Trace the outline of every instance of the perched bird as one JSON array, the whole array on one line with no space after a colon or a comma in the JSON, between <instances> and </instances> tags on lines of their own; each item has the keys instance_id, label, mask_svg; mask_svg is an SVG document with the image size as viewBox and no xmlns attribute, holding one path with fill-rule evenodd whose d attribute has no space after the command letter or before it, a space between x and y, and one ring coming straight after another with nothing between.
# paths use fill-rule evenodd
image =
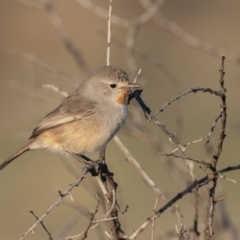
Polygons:
<instances>
[{"instance_id":1,"label":"perched bird","mask_svg":"<svg viewBox=\"0 0 240 240\"><path fill-rule=\"evenodd\" d=\"M81 83L77 90L64 99L60 106L45 116L36 127L33 131L28 144L27 144L6 160L0 166L0 171L4 168L11 162L25 152L34 149L48 149L53 152L68 153L76 155L82 155L102 150L118 131L124 123L126 119L128 111L127 104L131 95L136 90L141 90L141 87L137 84L130 82L127 74L119 68L111 66L105 66L99 68L88 75Z\"/></svg>"}]
</instances>

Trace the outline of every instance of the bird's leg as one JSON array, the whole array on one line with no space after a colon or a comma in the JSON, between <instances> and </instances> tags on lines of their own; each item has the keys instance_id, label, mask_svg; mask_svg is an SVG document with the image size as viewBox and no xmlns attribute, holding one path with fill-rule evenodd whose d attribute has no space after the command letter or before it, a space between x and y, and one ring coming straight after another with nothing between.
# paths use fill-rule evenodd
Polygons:
<instances>
[{"instance_id":1,"label":"bird's leg","mask_svg":"<svg viewBox=\"0 0 240 240\"><path fill-rule=\"evenodd\" d=\"M102 167L101 168L102 162L103 161L99 162L98 160L96 161L94 161L84 155L77 155L77 157L81 159L81 160L85 162L85 165L91 169L91 172L92 176L98 176L99 174L99 172Z\"/></svg>"},{"instance_id":2,"label":"bird's leg","mask_svg":"<svg viewBox=\"0 0 240 240\"><path fill-rule=\"evenodd\" d=\"M99 158L97 161L94 161L84 155L80 154L73 153L71 152L67 152L71 155L76 159L82 163L84 165L85 165L89 172L91 172L92 176L96 176L100 175L104 183L105 181L105 176L103 175L112 175L111 171L110 173L107 166L105 162L105 147L104 149L100 151Z\"/></svg>"},{"instance_id":3,"label":"bird's leg","mask_svg":"<svg viewBox=\"0 0 240 240\"><path fill-rule=\"evenodd\" d=\"M100 149L99 157L99 161L101 161L103 165L104 163L105 165L105 157L106 147L104 148L101 150Z\"/></svg>"},{"instance_id":4,"label":"bird's leg","mask_svg":"<svg viewBox=\"0 0 240 240\"><path fill-rule=\"evenodd\" d=\"M83 160L87 163L90 164L88 163L92 162L94 161L84 155L80 154L76 154L77 158L79 158Z\"/></svg>"},{"instance_id":5,"label":"bird's leg","mask_svg":"<svg viewBox=\"0 0 240 240\"><path fill-rule=\"evenodd\" d=\"M73 153L71 152L67 152L71 155L76 159L82 163L82 164L86 166L85 169L93 175L91 176L98 176L99 174L99 169L103 168L99 165L101 164L102 166L102 161L100 164L99 161L94 161L84 155L80 154Z\"/></svg>"},{"instance_id":6,"label":"bird's leg","mask_svg":"<svg viewBox=\"0 0 240 240\"><path fill-rule=\"evenodd\" d=\"M91 162L93 162L91 159L83 155L70 152L67 152L74 157L76 159L82 163L82 164L87 165Z\"/></svg>"}]
</instances>

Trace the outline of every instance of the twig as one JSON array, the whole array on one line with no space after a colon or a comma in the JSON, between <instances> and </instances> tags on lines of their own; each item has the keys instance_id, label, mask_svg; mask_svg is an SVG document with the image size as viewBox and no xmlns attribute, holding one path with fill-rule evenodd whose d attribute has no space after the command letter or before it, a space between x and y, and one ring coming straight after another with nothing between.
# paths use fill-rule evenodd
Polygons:
<instances>
[{"instance_id":1,"label":"twig","mask_svg":"<svg viewBox=\"0 0 240 240\"><path fill-rule=\"evenodd\" d=\"M213 132L218 121L222 116L222 109L219 114L216 118L210 130L210 131L206 137L207 140L206 141L204 145L206 146L209 142L211 135Z\"/></svg>"},{"instance_id":2,"label":"twig","mask_svg":"<svg viewBox=\"0 0 240 240\"><path fill-rule=\"evenodd\" d=\"M194 240L198 240L200 235L199 231L198 230L199 211L199 200L198 185L194 190L194 208L195 212L194 214L193 231L193 238Z\"/></svg>"},{"instance_id":3,"label":"twig","mask_svg":"<svg viewBox=\"0 0 240 240\"><path fill-rule=\"evenodd\" d=\"M177 233L179 237L177 238L180 240L185 240L185 235L186 231L183 225L182 224L179 232L179 230L177 226L178 225L175 226L176 232Z\"/></svg>"},{"instance_id":4,"label":"twig","mask_svg":"<svg viewBox=\"0 0 240 240\"><path fill-rule=\"evenodd\" d=\"M157 211L155 217L161 217L159 216L176 202L188 193L190 193L192 192L194 188L198 187L199 188L205 185L208 181L208 175L206 175L206 176L196 181L189 186L181 192L176 195L176 196L169 201L162 207ZM136 238L153 220L152 216L151 218L150 216L138 229L134 231L132 235L129 238L129 240L132 240ZM240 169L240 163L239 165L231 166L224 168L216 172L216 175L231 171L232 171Z\"/></svg>"},{"instance_id":5,"label":"twig","mask_svg":"<svg viewBox=\"0 0 240 240\"><path fill-rule=\"evenodd\" d=\"M135 78L133 82L136 83L142 71L142 69L139 69L138 73L137 73Z\"/></svg>"},{"instance_id":6,"label":"twig","mask_svg":"<svg viewBox=\"0 0 240 240\"><path fill-rule=\"evenodd\" d=\"M207 167L208 167L211 165L203 160L200 160L192 158L186 156L182 156L176 155L172 153L167 153L159 152L155 152L161 154L168 157L173 156L171 157L183 159L195 162L196 163L201 164Z\"/></svg>"},{"instance_id":7,"label":"twig","mask_svg":"<svg viewBox=\"0 0 240 240\"><path fill-rule=\"evenodd\" d=\"M157 115L161 112L163 112L166 107L170 105L171 105L171 103L181 98L182 97L187 95L191 93L204 92L204 93L207 92L211 94L213 94L219 97L221 96L221 92L220 91L216 91L210 88L196 87L198 88L191 88L191 89L184 92L180 93L176 96L173 98L169 100L164 104L162 108L157 111L150 117L149 121L150 121Z\"/></svg>"},{"instance_id":8,"label":"twig","mask_svg":"<svg viewBox=\"0 0 240 240\"><path fill-rule=\"evenodd\" d=\"M109 204L108 198L107 197L108 193L106 187L102 181L100 176L96 176L96 179L98 183L100 188L102 191L104 197L107 204Z\"/></svg>"},{"instance_id":9,"label":"twig","mask_svg":"<svg viewBox=\"0 0 240 240\"><path fill-rule=\"evenodd\" d=\"M106 221L113 220L117 219L117 217L108 218L108 217L111 213L114 207L116 199L115 198L115 192L112 192L113 200L112 204L110 208L108 210L99 220L93 221L92 220L92 224L89 229L89 230L93 230L95 228L102 222ZM76 235L67 237L66 239L77 239L83 235L84 233L84 231ZM105 219L109 219L107 220Z\"/></svg>"},{"instance_id":10,"label":"twig","mask_svg":"<svg viewBox=\"0 0 240 240\"><path fill-rule=\"evenodd\" d=\"M111 20L112 8L112 4L113 0L109 0L109 5L108 20L108 29L107 44L107 56L106 60L107 62L107 66L111 65L110 64L110 53L111 37Z\"/></svg>"},{"instance_id":11,"label":"twig","mask_svg":"<svg viewBox=\"0 0 240 240\"><path fill-rule=\"evenodd\" d=\"M225 76L224 67L224 62L225 58L223 55L222 60L221 67L219 71L220 73L220 81L219 79L220 90L221 96L220 94L221 102L221 111L222 113L220 129L219 135L216 148L215 147L214 153L211 160L211 166L210 171L208 175L209 180L208 187L209 191L209 195L207 209L206 222L205 220L204 238L206 240L210 240L212 239L214 235L213 226L213 221L215 205L215 191L217 183L217 180L216 169L219 158L222 152L222 148L224 140L226 136L226 123L227 115L226 94L226 90L224 86L224 74Z\"/></svg>"},{"instance_id":12,"label":"twig","mask_svg":"<svg viewBox=\"0 0 240 240\"><path fill-rule=\"evenodd\" d=\"M63 193L62 191L59 197L56 202L55 202L50 206L49 206L44 214L28 229L19 239L20 240L21 240L30 232L34 230L37 225L43 221L43 220L53 209L54 208L59 205L59 204L65 196L66 197L73 188L77 187L86 176L89 171L91 171L92 170L88 167L84 167L86 168L83 168L81 176L74 182L70 185L69 186Z\"/></svg>"},{"instance_id":13,"label":"twig","mask_svg":"<svg viewBox=\"0 0 240 240\"><path fill-rule=\"evenodd\" d=\"M153 214L152 218L153 218L152 224L151 235L150 233L151 239L152 240L154 240L154 235L155 221L156 217L155 219L156 209L159 202L159 196L157 196L155 202L153 209Z\"/></svg>"},{"instance_id":14,"label":"twig","mask_svg":"<svg viewBox=\"0 0 240 240\"><path fill-rule=\"evenodd\" d=\"M159 10L154 16L154 18L159 25L166 28L189 46L207 53L211 54L215 56L222 57L223 55L227 57L227 59L239 66L240 64L240 55L234 51L225 47L215 45L209 42L204 41L198 38L184 30L180 25L173 21L168 20L167 18L163 17ZM140 2L145 9L148 9L152 4L152 0L141 0Z\"/></svg>"},{"instance_id":15,"label":"twig","mask_svg":"<svg viewBox=\"0 0 240 240\"><path fill-rule=\"evenodd\" d=\"M167 129L155 116L154 118L154 115L149 107L145 104L140 95L141 95L141 92L137 91L134 92L134 93L136 101L138 102L142 109L143 109L144 113L146 113L152 118L150 119L154 119L156 125L159 126L164 133L169 139L170 142L173 142L178 145L178 149L180 149L184 152L185 151L184 144L178 139L177 135L170 132Z\"/></svg>"},{"instance_id":16,"label":"twig","mask_svg":"<svg viewBox=\"0 0 240 240\"><path fill-rule=\"evenodd\" d=\"M237 181L233 179L227 177L221 174L218 174L218 177L222 179L226 180L240 186L240 182Z\"/></svg>"},{"instance_id":17,"label":"twig","mask_svg":"<svg viewBox=\"0 0 240 240\"><path fill-rule=\"evenodd\" d=\"M184 240L186 239L187 240L189 239L189 233L186 229L184 225L183 216L180 211L177 211L178 219L180 219L180 223L182 227L184 230L184 238L185 236ZM175 206L179 207L178 206L176 203L172 208L172 210Z\"/></svg>"},{"instance_id":18,"label":"twig","mask_svg":"<svg viewBox=\"0 0 240 240\"><path fill-rule=\"evenodd\" d=\"M40 223L40 224L44 230L48 235L49 236L49 240L53 240L53 239L50 232L48 230L44 224L42 220ZM34 216L37 221L39 219L32 210L28 211Z\"/></svg>"},{"instance_id":19,"label":"twig","mask_svg":"<svg viewBox=\"0 0 240 240\"><path fill-rule=\"evenodd\" d=\"M108 14L107 10L106 10L103 8L102 8L88 0L76 0L80 5L93 12L99 16L105 19L107 14ZM129 21L124 18L122 18L116 15L112 14L111 15L111 22L114 24L118 25L122 27L127 28L129 27L130 21Z\"/></svg>"},{"instance_id":20,"label":"twig","mask_svg":"<svg viewBox=\"0 0 240 240\"><path fill-rule=\"evenodd\" d=\"M150 187L156 195L162 195L162 193L161 191L153 181L141 167L137 161L131 154L121 141L116 135L114 138L114 140L115 142L124 154L129 162L133 164L133 165L136 169L148 187Z\"/></svg>"},{"instance_id":21,"label":"twig","mask_svg":"<svg viewBox=\"0 0 240 240\"><path fill-rule=\"evenodd\" d=\"M47 89L51 90L57 93L58 93L63 96L66 97L70 94L65 91L59 88L52 84L44 84L43 87Z\"/></svg>"},{"instance_id":22,"label":"twig","mask_svg":"<svg viewBox=\"0 0 240 240\"><path fill-rule=\"evenodd\" d=\"M113 217L111 218L107 218L94 221L92 221L93 225L95 223L98 223L110 221L116 219L117 219L117 217Z\"/></svg>"},{"instance_id":23,"label":"twig","mask_svg":"<svg viewBox=\"0 0 240 240\"><path fill-rule=\"evenodd\" d=\"M135 19L135 23L139 25L141 25L146 22L150 20L151 18L155 16L155 15L159 10L159 9L164 2L164 0L155 0L146 10L146 12L145 12L141 15Z\"/></svg>"},{"instance_id":24,"label":"twig","mask_svg":"<svg viewBox=\"0 0 240 240\"><path fill-rule=\"evenodd\" d=\"M90 217L91 215L89 223L87 227L83 232L81 240L83 240L87 238L88 230L89 232L91 225L92 227L93 221L93 220L98 211L99 206L100 202L100 198L95 194L95 196L97 200L97 204L95 208L95 211L92 213L90 213Z\"/></svg>"},{"instance_id":25,"label":"twig","mask_svg":"<svg viewBox=\"0 0 240 240\"><path fill-rule=\"evenodd\" d=\"M113 235L112 237L111 234L109 232L105 231L105 235L107 236L109 240L112 240L113 239Z\"/></svg>"},{"instance_id":26,"label":"twig","mask_svg":"<svg viewBox=\"0 0 240 240\"><path fill-rule=\"evenodd\" d=\"M114 140L126 157L127 160L133 165L140 175L147 186L149 186L157 196L157 197L161 197L161 198L164 202L168 202L167 198L165 196L155 183L153 181L141 167L137 161L131 154L121 141L116 135L114 138ZM179 223L183 224L183 222L182 215L178 206L176 205L175 205L171 207L172 212L175 214L179 222Z\"/></svg>"}]
</instances>

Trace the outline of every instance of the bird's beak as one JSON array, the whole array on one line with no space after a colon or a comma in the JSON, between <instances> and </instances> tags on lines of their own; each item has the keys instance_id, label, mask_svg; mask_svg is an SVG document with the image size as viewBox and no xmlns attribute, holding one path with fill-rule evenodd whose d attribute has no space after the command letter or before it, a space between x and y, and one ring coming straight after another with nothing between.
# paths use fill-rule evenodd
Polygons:
<instances>
[{"instance_id":1,"label":"bird's beak","mask_svg":"<svg viewBox=\"0 0 240 240\"><path fill-rule=\"evenodd\" d=\"M128 90L128 95L129 93L128 98L127 104L130 104L130 101L135 97L134 93L135 91L139 91L142 92L143 90L141 86L135 83L131 82L130 81L126 87Z\"/></svg>"},{"instance_id":2,"label":"bird's beak","mask_svg":"<svg viewBox=\"0 0 240 240\"><path fill-rule=\"evenodd\" d=\"M128 82L130 83L126 86L130 91L134 92L136 90L142 91L143 90L141 86L135 83L131 82Z\"/></svg>"}]
</instances>

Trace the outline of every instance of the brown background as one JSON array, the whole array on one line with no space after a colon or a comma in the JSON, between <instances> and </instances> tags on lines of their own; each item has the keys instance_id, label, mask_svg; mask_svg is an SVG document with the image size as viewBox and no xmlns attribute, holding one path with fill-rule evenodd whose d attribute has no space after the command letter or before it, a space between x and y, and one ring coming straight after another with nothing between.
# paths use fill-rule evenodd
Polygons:
<instances>
[{"instance_id":1,"label":"brown background","mask_svg":"<svg viewBox=\"0 0 240 240\"><path fill-rule=\"evenodd\" d=\"M43 83L52 83L70 93L75 87L50 74L45 70L8 53L12 49L20 50L34 55L41 60L80 80L87 74L80 70L72 57L64 47L57 33L44 9L29 6L13 0L0 0L0 7L0 122L0 156L2 161L27 142L33 128L43 116L59 104L63 97L41 87ZM57 191L65 189L80 173L81 167L74 159L59 156L39 149L25 154L0 173L0 239L18 239L33 223L35 218L27 211L32 210L39 216L58 198ZM190 47L166 29L159 26L152 18L142 26L137 37L136 49L161 61L177 79L180 91L184 91L194 86L218 88L220 58ZM240 20L240 2L236 0L228 1L219 0L203 1L179 0L181 1L168 0L160 7L163 16L179 24L185 31L202 40L231 49L237 53L240 52L240 34L239 30ZM53 1L70 36L75 45L82 53L91 69L105 65L107 24L106 20L85 9L75 1ZM144 184L132 166L124 160L124 156L112 141L106 151L110 169L115 173L115 177L119 185L118 192L118 200L123 209L127 203L131 208L121 218L124 230L129 234L151 215L155 197L150 189ZM89 176L80 187L72 191L74 202L68 198L46 218L45 222L56 240L66 224L71 220L77 223L68 235L80 232L87 224L85 215L79 211L94 209L96 204L92 193L98 191L96 181ZM181 101L183 120L182 134L184 142L192 141L206 135L219 111L219 100L208 94L200 94L188 96ZM239 163L239 101L240 79L239 65L226 59L226 80L228 108L228 123L227 136L224 146L224 152L219 163L219 168ZM146 171L170 199L185 186L176 184L163 163L154 153L153 149L140 140L129 136L124 130L118 135ZM142 68L144 79L139 81L144 87L143 98L153 110L159 109L165 102L176 94L173 83L160 71L136 56L137 65ZM220 180L219 189L224 189L218 197L224 197L227 210L235 225L239 225L239 187ZM115 0L113 4L113 13L130 20L145 12L138 1ZM178 220L168 211L157 220L156 227L157 236L161 236L168 230L173 230ZM130 72L125 59L125 50L113 41L111 51L111 63ZM174 103L160 118L172 132L177 131ZM187 225L192 226L193 213L188 205L192 198L190 195L179 201ZM112 35L125 44L127 30L119 26L112 25ZM191 146L186 154L200 158L207 157L202 147ZM26 239L48 239L42 229L38 226L34 235L30 234ZM167 144L168 140L158 128L146 122L146 126ZM108 10L108 1L92 1ZM239 172L232 172L227 175L240 181ZM137 239L149 239L149 228ZM198 178L206 174L196 166ZM97 239L93 232L88 239ZM212 135L212 143L215 143L216 135ZM66 161L69 167L73 167L75 172L66 167ZM205 212L203 203L203 211L199 214L204 216ZM205 226L201 221L200 230ZM159 207L164 204L160 201ZM169 143L170 148L174 147Z\"/></svg>"}]
</instances>

